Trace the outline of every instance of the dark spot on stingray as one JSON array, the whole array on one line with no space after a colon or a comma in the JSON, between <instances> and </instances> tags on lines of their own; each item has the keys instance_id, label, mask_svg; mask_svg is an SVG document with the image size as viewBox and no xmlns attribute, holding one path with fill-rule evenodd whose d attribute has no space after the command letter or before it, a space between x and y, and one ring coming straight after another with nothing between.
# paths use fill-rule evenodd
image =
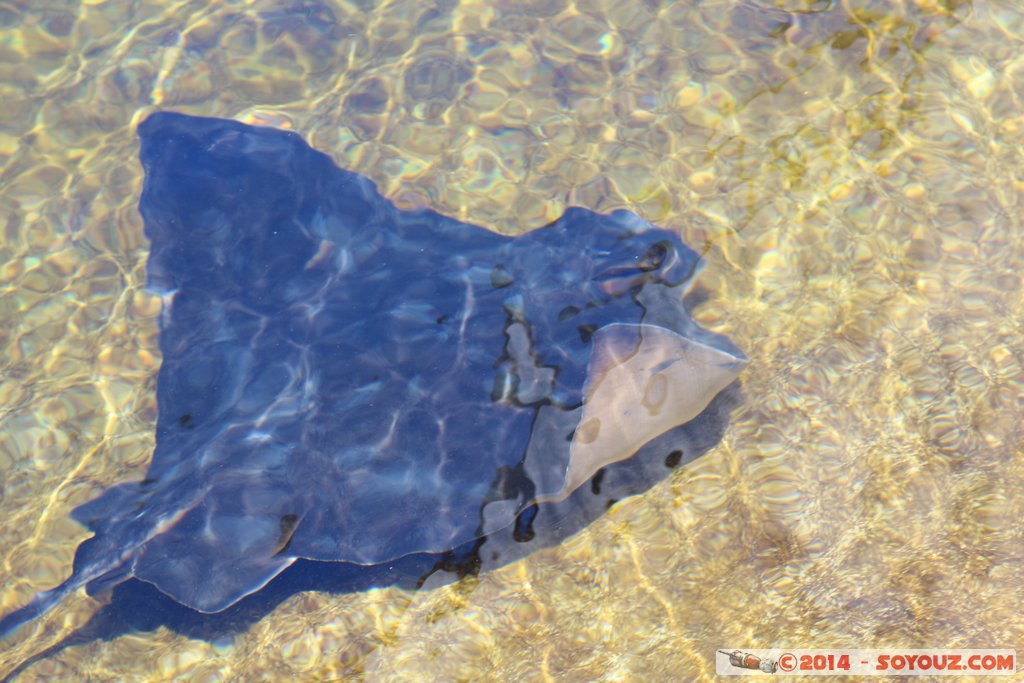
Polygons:
<instances>
[{"instance_id":1,"label":"dark spot on stingray","mask_svg":"<svg viewBox=\"0 0 1024 683\"><path fill-rule=\"evenodd\" d=\"M488 502L498 500L510 500L516 498L517 495L523 491L523 481L524 475L520 469L507 466L501 466L498 470L494 481L491 486L491 495L487 498Z\"/></svg>"},{"instance_id":2,"label":"dark spot on stingray","mask_svg":"<svg viewBox=\"0 0 1024 683\"><path fill-rule=\"evenodd\" d=\"M499 372L495 377L492 385L491 398L491 402L498 402L510 397L514 397L516 389L519 384L519 379L516 375L504 372Z\"/></svg>"},{"instance_id":3,"label":"dark spot on stingray","mask_svg":"<svg viewBox=\"0 0 1024 683\"><path fill-rule=\"evenodd\" d=\"M612 498L605 502L605 509L608 509L615 505L618 501L618 499L616 498Z\"/></svg>"},{"instance_id":4,"label":"dark spot on stingray","mask_svg":"<svg viewBox=\"0 0 1024 683\"><path fill-rule=\"evenodd\" d=\"M279 522L279 529L280 533L277 544L277 550L274 554L279 554L286 551L291 542L299 520L299 516L292 514L287 514L282 516Z\"/></svg>"},{"instance_id":5,"label":"dark spot on stingray","mask_svg":"<svg viewBox=\"0 0 1024 683\"><path fill-rule=\"evenodd\" d=\"M178 418L178 422L181 427L188 429L194 428L193 417L190 413L187 413L182 415Z\"/></svg>"},{"instance_id":6,"label":"dark spot on stingray","mask_svg":"<svg viewBox=\"0 0 1024 683\"><path fill-rule=\"evenodd\" d=\"M591 480L591 492L596 495L599 495L601 491L601 483L605 475L605 469L602 468L595 473Z\"/></svg>"},{"instance_id":7,"label":"dark spot on stingray","mask_svg":"<svg viewBox=\"0 0 1024 683\"><path fill-rule=\"evenodd\" d=\"M450 318L450 314L444 314L436 318L436 322L438 325L442 325Z\"/></svg>"},{"instance_id":8,"label":"dark spot on stingray","mask_svg":"<svg viewBox=\"0 0 1024 683\"><path fill-rule=\"evenodd\" d=\"M683 451L678 449L677 449L670 452L665 459L665 466L671 469L676 468L681 462L683 455Z\"/></svg>"},{"instance_id":9,"label":"dark spot on stingray","mask_svg":"<svg viewBox=\"0 0 1024 683\"><path fill-rule=\"evenodd\" d=\"M490 275L492 288L498 289L505 288L513 284L514 280L513 276L505 268L502 264L496 264L493 268Z\"/></svg>"},{"instance_id":10,"label":"dark spot on stingray","mask_svg":"<svg viewBox=\"0 0 1024 683\"><path fill-rule=\"evenodd\" d=\"M516 518L513 531L513 540L519 543L525 543L531 541L535 536L535 532L533 528L533 523L538 513L539 509L537 505L532 505L521 512Z\"/></svg>"},{"instance_id":11,"label":"dark spot on stingray","mask_svg":"<svg viewBox=\"0 0 1024 683\"><path fill-rule=\"evenodd\" d=\"M558 321L564 321L576 316L581 312L580 308L576 306L567 306L559 311L558 316Z\"/></svg>"},{"instance_id":12,"label":"dark spot on stingray","mask_svg":"<svg viewBox=\"0 0 1024 683\"><path fill-rule=\"evenodd\" d=\"M597 329L596 324L584 324L577 327L580 339L583 343L589 343Z\"/></svg>"},{"instance_id":13,"label":"dark spot on stingray","mask_svg":"<svg viewBox=\"0 0 1024 683\"><path fill-rule=\"evenodd\" d=\"M661 267L669 253L669 248L666 243L660 242L651 247L636 266L642 271L654 271Z\"/></svg>"}]
</instances>

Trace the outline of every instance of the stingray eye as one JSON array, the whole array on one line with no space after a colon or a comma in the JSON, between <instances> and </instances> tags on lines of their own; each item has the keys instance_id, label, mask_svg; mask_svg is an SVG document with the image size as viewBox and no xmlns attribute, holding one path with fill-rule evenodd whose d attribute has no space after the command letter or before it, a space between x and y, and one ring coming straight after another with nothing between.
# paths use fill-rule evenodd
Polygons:
<instances>
[{"instance_id":1,"label":"stingray eye","mask_svg":"<svg viewBox=\"0 0 1024 683\"><path fill-rule=\"evenodd\" d=\"M606 294L614 296L619 296L624 294L634 287L641 285L650 279L649 273L662 270L671 260L671 244L665 241L661 241L652 245L642 256L636 257L631 254L624 257L613 265L594 277Z\"/></svg>"},{"instance_id":2,"label":"stingray eye","mask_svg":"<svg viewBox=\"0 0 1024 683\"><path fill-rule=\"evenodd\" d=\"M638 268L643 271L647 272L657 270L665 261L669 253L669 249L665 242L658 242L649 248L645 255L638 261Z\"/></svg>"}]
</instances>

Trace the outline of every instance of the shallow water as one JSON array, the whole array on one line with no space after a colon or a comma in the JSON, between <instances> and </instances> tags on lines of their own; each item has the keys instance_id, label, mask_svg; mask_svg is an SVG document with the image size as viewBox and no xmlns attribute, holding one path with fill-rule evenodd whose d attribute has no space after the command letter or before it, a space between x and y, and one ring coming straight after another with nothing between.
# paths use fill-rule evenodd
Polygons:
<instances>
[{"instance_id":1,"label":"shallow water","mask_svg":"<svg viewBox=\"0 0 1024 683\"><path fill-rule=\"evenodd\" d=\"M752 358L743 378L745 399L720 446L643 495L622 501L575 538L494 572L433 590L296 594L231 642L194 640L164 628L71 647L31 666L19 678L111 680L699 680L713 677L715 649L726 647L1015 647L1023 632L1024 464L1021 457L1024 157L1024 10L1017 2L779 0L696 2L221 2L136 3L85 1L0 5L0 318L0 614L65 578L84 532L67 513L115 482L141 477L153 449L157 298L143 290L147 245L136 209L141 180L134 125L155 108L240 119L295 129L343 166L368 175L403 207L427 206L510 234L539 227L573 204L605 212L625 207L681 234L708 261L698 283L708 296L693 312L702 325L727 335ZM78 593L3 645L0 674L61 639L97 611L99 602Z\"/></svg>"}]
</instances>

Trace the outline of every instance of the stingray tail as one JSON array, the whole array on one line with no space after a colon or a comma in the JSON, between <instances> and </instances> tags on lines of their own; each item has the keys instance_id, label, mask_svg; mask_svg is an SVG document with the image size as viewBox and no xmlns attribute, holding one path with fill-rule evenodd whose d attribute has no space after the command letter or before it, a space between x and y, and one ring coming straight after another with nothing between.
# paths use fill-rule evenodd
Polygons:
<instances>
[{"instance_id":1,"label":"stingray tail","mask_svg":"<svg viewBox=\"0 0 1024 683\"><path fill-rule=\"evenodd\" d=\"M81 578L74 575L55 588L37 593L31 601L23 607L14 611L0 619L0 639L5 638L21 626L41 616L66 596L83 584Z\"/></svg>"}]
</instances>

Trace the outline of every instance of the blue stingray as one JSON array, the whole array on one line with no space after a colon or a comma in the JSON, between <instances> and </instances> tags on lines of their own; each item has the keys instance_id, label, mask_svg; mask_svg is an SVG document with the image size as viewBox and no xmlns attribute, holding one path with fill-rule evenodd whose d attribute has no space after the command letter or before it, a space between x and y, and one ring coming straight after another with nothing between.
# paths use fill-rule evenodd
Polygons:
<instances>
[{"instance_id":1,"label":"blue stingray","mask_svg":"<svg viewBox=\"0 0 1024 683\"><path fill-rule=\"evenodd\" d=\"M140 206L150 244L149 286L162 295L156 448L144 480L116 485L72 514L95 534L79 546L70 578L0 620L0 635L42 614L67 594L84 586L93 594L135 577L199 613L219 613L262 587L299 559L377 566L416 554L442 554L510 526L539 504L558 504L608 466L621 462L694 419L741 370L745 358L728 340L697 327L681 303L698 265L698 256L677 237L623 210L605 216L574 207L550 225L513 238L427 211L401 211L379 194L368 178L339 168L293 133L174 113L155 113L139 126L145 181Z\"/></svg>"}]
</instances>

